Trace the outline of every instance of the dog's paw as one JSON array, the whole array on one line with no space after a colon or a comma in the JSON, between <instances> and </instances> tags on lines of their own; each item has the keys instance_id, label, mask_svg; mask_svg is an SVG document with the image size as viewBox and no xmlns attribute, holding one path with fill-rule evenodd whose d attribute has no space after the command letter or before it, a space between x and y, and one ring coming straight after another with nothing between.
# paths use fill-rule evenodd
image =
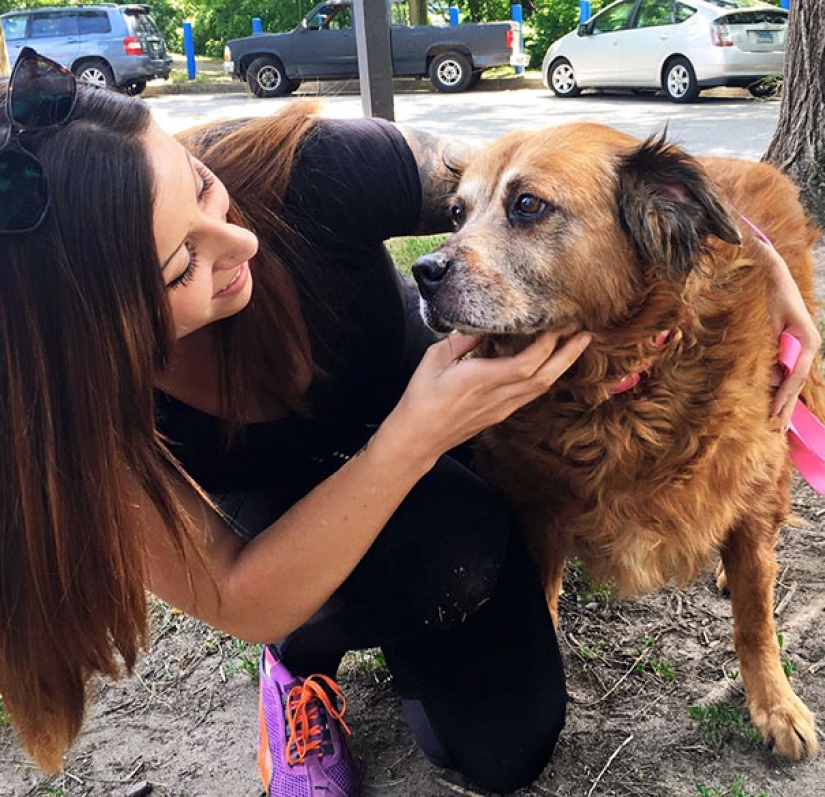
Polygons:
<instances>
[{"instance_id":1,"label":"dog's paw","mask_svg":"<svg viewBox=\"0 0 825 797\"><path fill-rule=\"evenodd\" d=\"M720 560L717 565L716 570L716 587L720 594L726 597L730 595L727 577L724 567L723 562Z\"/></svg>"},{"instance_id":2,"label":"dog's paw","mask_svg":"<svg viewBox=\"0 0 825 797\"><path fill-rule=\"evenodd\" d=\"M751 718L754 725L760 733L766 745L776 753L795 762L818 755L818 744L815 725L814 715L794 693L789 698L765 711L751 707Z\"/></svg>"}]
</instances>

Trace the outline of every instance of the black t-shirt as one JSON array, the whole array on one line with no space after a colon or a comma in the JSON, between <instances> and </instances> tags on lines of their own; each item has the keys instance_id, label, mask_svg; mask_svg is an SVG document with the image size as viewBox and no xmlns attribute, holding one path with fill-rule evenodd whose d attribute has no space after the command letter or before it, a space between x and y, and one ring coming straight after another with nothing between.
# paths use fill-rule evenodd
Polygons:
<instances>
[{"instance_id":1,"label":"black t-shirt","mask_svg":"<svg viewBox=\"0 0 825 797\"><path fill-rule=\"evenodd\" d=\"M158 393L158 426L187 472L207 491L214 494L265 491L281 513L335 470L364 443L397 402L426 346L434 339L419 318L416 287L397 273L382 243L390 237L411 235L421 214L421 189L416 162L403 137L393 126L374 120L319 120L301 146L287 192L285 217L306 243L304 255L286 264L296 284L311 340L314 361L322 374L314 379L307 395L309 417L291 415L277 421L248 424L227 448L222 420Z\"/></svg>"}]
</instances>

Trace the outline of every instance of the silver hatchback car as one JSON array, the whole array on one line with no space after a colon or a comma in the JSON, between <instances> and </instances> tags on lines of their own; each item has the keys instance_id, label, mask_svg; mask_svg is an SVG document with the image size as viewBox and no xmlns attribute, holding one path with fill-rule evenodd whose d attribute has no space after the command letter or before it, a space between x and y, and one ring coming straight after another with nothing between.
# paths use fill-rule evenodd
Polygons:
<instances>
[{"instance_id":1,"label":"silver hatchback car","mask_svg":"<svg viewBox=\"0 0 825 797\"><path fill-rule=\"evenodd\" d=\"M23 9L0 15L10 67L14 66L18 53L26 46L72 70L78 79L101 86L117 86L133 94L138 94L145 88L147 80L159 77L168 78L173 61L167 50L165 41L150 14L149 6L141 4L117 5L112 2L84 6Z\"/></svg>"},{"instance_id":2,"label":"silver hatchback car","mask_svg":"<svg viewBox=\"0 0 825 797\"><path fill-rule=\"evenodd\" d=\"M618 0L570 33L551 44L544 59L542 70L545 84L559 97L573 97L586 88L625 88L646 90L661 89L673 102L692 102L702 89L721 86L747 87L756 97L769 93L771 85L766 78L782 75L786 39L787 11L756 0Z\"/></svg>"}]
</instances>

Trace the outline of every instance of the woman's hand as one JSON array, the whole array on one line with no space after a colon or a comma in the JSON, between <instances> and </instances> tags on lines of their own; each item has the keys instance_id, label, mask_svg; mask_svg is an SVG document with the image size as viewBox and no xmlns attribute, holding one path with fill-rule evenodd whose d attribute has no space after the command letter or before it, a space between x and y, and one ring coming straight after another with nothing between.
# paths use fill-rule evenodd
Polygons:
<instances>
[{"instance_id":1,"label":"woman's hand","mask_svg":"<svg viewBox=\"0 0 825 797\"><path fill-rule=\"evenodd\" d=\"M480 337L456 333L429 347L401 400L379 431L386 438L393 434L401 456L418 456L431 465L442 454L488 427L500 422L518 409L546 392L579 356L591 340L590 334L581 332L569 337L571 329L543 333L531 346L513 356L490 359L463 358L479 344Z\"/></svg>"},{"instance_id":2,"label":"woman's hand","mask_svg":"<svg viewBox=\"0 0 825 797\"><path fill-rule=\"evenodd\" d=\"M783 431L787 430L796 401L804 385L822 341L820 333L810 315L797 285L790 273L787 264L775 249L761 243L770 261L772 278L776 286L770 309L771 319L777 339L784 330L800 340L802 350L793 372L786 376L777 368L779 382L772 406L772 414L779 418Z\"/></svg>"}]
</instances>

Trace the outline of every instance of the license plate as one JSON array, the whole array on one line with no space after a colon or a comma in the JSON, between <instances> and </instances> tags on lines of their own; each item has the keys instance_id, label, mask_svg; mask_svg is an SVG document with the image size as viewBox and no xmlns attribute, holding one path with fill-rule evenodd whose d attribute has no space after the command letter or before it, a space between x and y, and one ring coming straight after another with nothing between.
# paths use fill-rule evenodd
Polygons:
<instances>
[{"instance_id":1,"label":"license plate","mask_svg":"<svg viewBox=\"0 0 825 797\"><path fill-rule=\"evenodd\" d=\"M756 39L757 43L763 44L768 43L773 43L774 39L774 36L772 32L760 31L756 31Z\"/></svg>"},{"instance_id":2,"label":"license plate","mask_svg":"<svg viewBox=\"0 0 825 797\"><path fill-rule=\"evenodd\" d=\"M530 59L529 55L525 54L512 54L510 57L510 66L516 66L525 67L529 65Z\"/></svg>"}]
</instances>

